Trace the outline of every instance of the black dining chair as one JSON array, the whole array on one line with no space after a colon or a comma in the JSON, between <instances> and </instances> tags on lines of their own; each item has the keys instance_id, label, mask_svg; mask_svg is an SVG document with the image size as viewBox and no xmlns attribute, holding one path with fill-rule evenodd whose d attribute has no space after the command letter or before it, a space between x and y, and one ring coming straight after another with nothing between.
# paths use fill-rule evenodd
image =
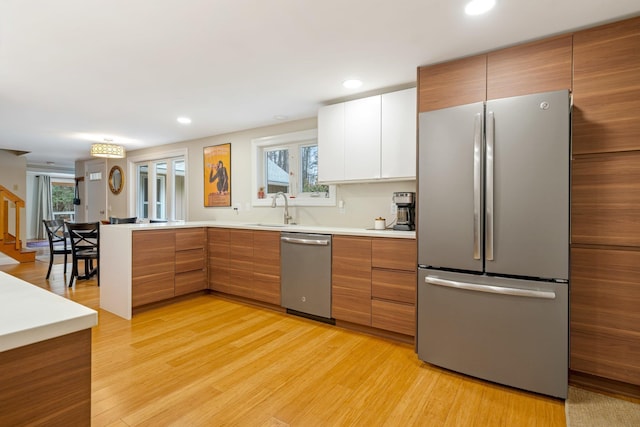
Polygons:
<instances>
[{"instance_id":1,"label":"black dining chair","mask_svg":"<svg viewBox=\"0 0 640 427\"><path fill-rule=\"evenodd\" d=\"M110 220L110 224L117 224L136 223L137 221L137 217L120 218L114 217L110 217L109 220Z\"/></svg>"},{"instance_id":2,"label":"black dining chair","mask_svg":"<svg viewBox=\"0 0 640 427\"><path fill-rule=\"evenodd\" d=\"M72 250L72 272L68 287L72 287L74 278L81 279L87 279L97 274L97 284L100 285L99 262L100 249L99 236L100 222L92 222L90 223L66 223ZM84 275L80 276L78 270L78 263L81 259L84 263Z\"/></svg>"},{"instance_id":3,"label":"black dining chair","mask_svg":"<svg viewBox=\"0 0 640 427\"><path fill-rule=\"evenodd\" d=\"M66 275L67 269L67 256L71 254L71 247L68 241L67 234L65 231L65 224L63 220L43 220L43 222L47 235L49 246L50 257L48 270L46 275L46 279L49 279L55 255L64 255L64 272Z\"/></svg>"}]
</instances>

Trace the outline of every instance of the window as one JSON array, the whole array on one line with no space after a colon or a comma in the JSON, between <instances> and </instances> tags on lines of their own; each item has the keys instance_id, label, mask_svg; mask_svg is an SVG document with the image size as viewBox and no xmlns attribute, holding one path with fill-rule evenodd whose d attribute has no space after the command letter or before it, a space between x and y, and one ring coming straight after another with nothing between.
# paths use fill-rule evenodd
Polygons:
<instances>
[{"instance_id":1,"label":"window","mask_svg":"<svg viewBox=\"0 0 640 427\"><path fill-rule=\"evenodd\" d=\"M335 205L335 185L323 185L318 182L318 157L317 134L316 130L312 130L256 139L252 141L253 161L253 206L270 206L272 196L278 192L282 192L293 197L290 202L300 206L310 206Z\"/></svg>"},{"instance_id":2,"label":"window","mask_svg":"<svg viewBox=\"0 0 640 427\"><path fill-rule=\"evenodd\" d=\"M51 182L53 215L53 219L74 221L74 209L73 200L75 196L75 184L73 179L65 180L59 180L52 178Z\"/></svg>"},{"instance_id":3,"label":"window","mask_svg":"<svg viewBox=\"0 0 640 427\"><path fill-rule=\"evenodd\" d=\"M185 160L186 155L169 156L176 153L167 153L167 157L146 160L136 159L131 159L130 170L134 169L135 183L135 200L133 204L136 208L134 215L142 219L179 220L186 220L186 205Z\"/></svg>"}]
</instances>

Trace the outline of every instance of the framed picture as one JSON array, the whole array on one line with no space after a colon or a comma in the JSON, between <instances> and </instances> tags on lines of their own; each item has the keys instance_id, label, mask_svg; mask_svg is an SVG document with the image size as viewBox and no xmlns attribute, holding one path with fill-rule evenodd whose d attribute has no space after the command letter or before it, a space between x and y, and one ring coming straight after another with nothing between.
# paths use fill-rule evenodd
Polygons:
<instances>
[{"instance_id":1,"label":"framed picture","mask_svg":"<svg viewBox=\"0 0 640 427\"><path fill-rule=\"evenodd\" d=\"M218 145L204 148L203 158L204 162L204 207L231 207L231 143Z\"/></svg>"}]
</instances>

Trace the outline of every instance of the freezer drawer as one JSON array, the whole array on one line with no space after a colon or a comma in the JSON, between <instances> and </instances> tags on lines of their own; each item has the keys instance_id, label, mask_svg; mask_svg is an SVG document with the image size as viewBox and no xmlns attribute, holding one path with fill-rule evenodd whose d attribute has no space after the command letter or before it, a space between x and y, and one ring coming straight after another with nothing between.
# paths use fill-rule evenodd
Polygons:
<instances>
[{"instance_id":1,"label":"freezer drawer","mask_svg":"<svg viewBox=\"0 0 640 427\"><path fill-rule=\"evenodd\" d=\"M498 383L556 397L566 398L568 383L568 284L538 282L427 270L420 270L418 278L418 308L417 343L418 355L421 360L458 372Z\"/></svg>"}]
</instances>

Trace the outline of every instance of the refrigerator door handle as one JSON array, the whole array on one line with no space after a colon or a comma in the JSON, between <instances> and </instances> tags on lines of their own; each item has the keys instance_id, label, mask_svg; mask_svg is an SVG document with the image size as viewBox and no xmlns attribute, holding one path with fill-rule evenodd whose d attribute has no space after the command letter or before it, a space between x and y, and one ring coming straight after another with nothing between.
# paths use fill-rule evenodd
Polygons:
<instances>
[{"instance_id":1,"label":"refrigerator door handle","mask_svg":"<svg viewBox=\"0 0 640 427\"><path fill-rule=\"evenodd\" d=\"M433 285L471 291L513 296L544 299L556 299L556 294L552 291L544 291L525 289L500 287L500 286L483 285L449 280L442 279L431 276L425 276L425 283Z\"/></svg>"},{"instance_id":2,"label":"refrigerator door handle","mask_svg":"<svg viewBox=\"0 0 640 427\"><path fill-rule=\"evenodd\" d=\"M482 146L482 113L476 113L474 121L474 162L473 171L474 187L473 192L474 196L473 207L474 210L473 215L473 255L474 259L479 260L480 258L480 252L481 208L481 168Z\"/></svg>"},{"instance_id":3,"label":"refrigerator door handle","mask_svg":"<svg viewBox=\"0 0 640 427\"><path fill-rule=\"evenodd\" d=\"M486 209L485 227L486 237L485 257L487 261L494 261L494 150L495 140L494 115L493 111L487 111L486 132Z\"/></svg>"}]
</instances>

